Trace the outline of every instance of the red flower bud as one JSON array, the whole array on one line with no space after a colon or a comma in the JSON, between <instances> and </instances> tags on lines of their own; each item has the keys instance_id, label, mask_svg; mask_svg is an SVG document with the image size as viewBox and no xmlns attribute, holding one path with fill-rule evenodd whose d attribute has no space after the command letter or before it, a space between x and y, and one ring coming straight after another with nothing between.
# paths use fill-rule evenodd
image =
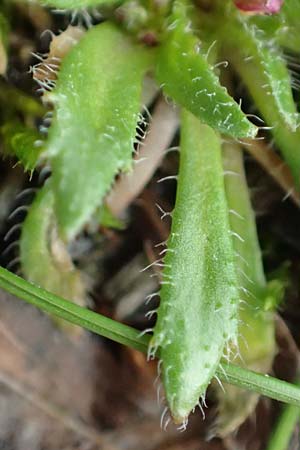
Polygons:
<instances>
[{"instance_id":1,"label":"red flower bud","mask_svg":"<svg viewBox=\"0 0 300 450\"><path fill-rule=\"evenodd\" d=\"M255 14L274 14L279 12L283 3L284 0L235 0L235 5L242 11Z\"/></svg>"}]
</instances>

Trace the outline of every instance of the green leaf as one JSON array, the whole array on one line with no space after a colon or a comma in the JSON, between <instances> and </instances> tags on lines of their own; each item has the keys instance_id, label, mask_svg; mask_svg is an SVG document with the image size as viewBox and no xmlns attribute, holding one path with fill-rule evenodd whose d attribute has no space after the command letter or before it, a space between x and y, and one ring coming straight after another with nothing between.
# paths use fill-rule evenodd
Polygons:
<instances>
[{"instance_id":1,"label":"green leaf","mask_svg":"<svg viewBox=\"0 0 300 450\"><path fill-rule=\"evenodd\" d=\"M3 138L5 149L5 153L16 156L22 164L26 171L33 171L37 165L40 156L44 149L44 144L39 133L35 130L29 128L17 122L8 122L0 128L0 133Z\"/></svg>"},{"instance_id":2,"label":"green leaf","mask_svg":"<svg viewBox=\"0 0 300 450\"><path fill-rule=\"evenodd\" d=\"M39 0L40 3L45 6L63 9L77 9L89 7L94 7L99 5L108 4L113 4L120 3L120 0Z\"/></svg>"},{"instance_id":3,"label":"green leaf","mask_svg":"<svg viewBox=\"0 0 300 450\"><path fill-rule=\"evenodd\" d=\"M51 96L55 104L56 114L49 132L48 152L53 173L53 188L55 196L55 207L60 233L67 240L72 239L95 211L112 185L114 178L121 170L126 171L131 168L137 121L140 108L140 99L143 76L150 64L152 53L133 43L112 24L104 23L90 29L77 45L64 59L60 70L57 85Z\"/></svg>"},{"instance_id":4,"label":"green leaf","mask_svg":"<svg viewBox=\"0 0 300 450\"><path fill-rule=\"evenodd\" d=\"M230 27L223 29L223 40L226 56L232 63L246 85L257 107L260 111L267 125L272 127L271 131L278 147L291 170L297 187L299 187L300 179L300 129L296 128L299 117L292 97L290 77L283 58L278 49L271 47L262 39L255 39L254 28L244 24L234 24L230 22ZM249 37L250 42L246 43Z\"/></svg>"},{"instance_id":5,"label":"green leaf","mask_svg":"<svg viewBox=\"0 0 300 450\"><path fill-rule=\"evenodd\" d=\"M146 354L149 341L149 337L141 334L139 331L116 321L77 305L71 302L28 282L14 274L1 267L0 268L0 288L14 295L48 313L53 314L74 324L117 342L128 346ZM295 405L300 407L300 388L294 385L268 376L264 376L223 361L221 367L217 369L217 374L220 379L244 389L251 390L281 401Z\"/></svg>"},{"instance_id":6,"label":"green leaf","mask_svg":"<svg viewBox=\"0 0 300 450\"><path fill-rule=\"evenodd\" d=\"M285 0L279 14L268 16L260 16L250 19L267 33L269 39L274 39L285 48L293 52L300 53L300 32L299 28L300 14L300 4L298 0Z\"/></svg>"},{"instance_id":7,"label":"green leaf","mask_svg":"<svg viewBox=\"0 0 300 450\"><path fill-rule=\"evenodd\" d=\"M242 152L238 145L232 144L225 144L223 154L224 169L226 174L225 179L226 194L230 217L230 224L233 235L233 242L236 259L236 264L240 289L239 330L238 349L231 349L234 361L246 367L266 374L270 370L275 354L274 317L273 311L266 311L265 304L266 298L270 303L269 292L265 279L260 250L256 229L255 216L251 204L243 164L243 157ZM254 410L259 398L257 394L246 391L239 393L234 386L226 386L224 391L217 386L219 402L218 409L219 413L217 421L218 434L224 437L235 431Z\"/></svg>"},{"instance_id":8,"label":"green leaf","mask_svg":"<svg viewBox=\"0 0 300 450\"><path fill-rule=\"evenodd\" d=\"M227 92L225 87L221 86L212 66L208 62L207 52L203 52L203 46L190 29L189 23L186 19L185 7L177 0L168 30L159 52L157 65L156 76L164 91L168 95L191 112L202 121L221 132L234 137L254 137L257 132L256 127L250 122L237 104Z\"/></svg>"},{"instance_id":9,"label":"green leaf","mask_svg":"<svg viewBox=\"0 0 300 450\"><path fill-rule=\"evenodd\" d=\"M249 88L251 95L255 89L259 90L259 95L255 95L255 101L262 114L265 118L269 125L276 127L280 122L286 125L290 130L295 131L299 122L299 115L293 98L291 86L291 78L281 51L276 45L273 40L267 39L263 31L255 25L249 24L245 21L227 21L222 34L222 40L226 50L226 56L234 65L236 69L240 74Z\"/></svg>"},{"instance_id":10,"label":"green leaf","mask_svg":"<svg viewBox=\"0 0 300 450\"><path fill-rule=\"evenodd\" d=\"M85 304L85 293L83 284L79 273L73 265L65 247L58 235L54 213L54 197L51 188L51 182L48 181L39 192L30 208L23 224L20 240L20 257L22 270L26 279L43 287L58 295L67 296L75 302L79 304Z\"/></svg>"},{"instance_id":11,"label":"green leaf","mask_svg":"<svg viewBox=\"0 0 300 450\"><path fill-rule=\"evenodd\" d=\"M282 18L281 25L279 31L279 38L281 45L295 52L300 53L300 31L299 27L300 19L300 2L297 0L285 0L281 12L280 17Z\"/></svg>"},{"instance_id":12,"label":"green leaf","mask_svg":"<svg viewBox=\"0 0 300 450\"><path fill-rule=\"evenodd\" d=\"M176 422L181 422L186 420L191 410L198 404L199 396L203 396L209 383L214 376L225 346L236 339L237 323L238 288L234 262L234 256L224 186L220 139L210 127L202 124L191 114L184 110L182 117L180 164L176 203L172 218L172 227L164 260L164 265L159 312L149 350L151 356L158 348L162 361L163 379L166 396L171 413Z\"/></svg>"}]
</instances>

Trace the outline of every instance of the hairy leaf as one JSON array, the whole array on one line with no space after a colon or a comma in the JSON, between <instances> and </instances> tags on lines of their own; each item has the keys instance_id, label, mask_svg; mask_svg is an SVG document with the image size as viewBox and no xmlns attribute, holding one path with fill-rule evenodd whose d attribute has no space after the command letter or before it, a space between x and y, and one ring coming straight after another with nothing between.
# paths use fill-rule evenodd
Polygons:
<instances>
[{"instance_id":1,"label":"hairy leaf","mask_svg":"<svg viewBox=\"0 0 300 450\"><path fill-rule=\"evenodd\" d=\"M13 123L7 122L0 130L0 135L2 135L6 153L17 157L26 171L33 171L38 163L39 157L44 148L44 144L39 133L35 130L28 128L20 123L14 122Z\"/></svg>"},{"instance_id":2,"label":"hairy leaf","mask_svg":"<svg viewBox=\"0 0 300 450\"><path fill-rule=\"evenodd\" d=\"M163 88L164 92L199 118L200 120L223 133L236 137L254 137L257 131L256 127L249 121L236 102L229 95L224 87L220 85L219 78L215 75L213 67L209 64L207 52L203 51L201 42L195 36L190 29L190 25L185 16L185 8L177 1L169 28L159 51L156 75Z\"/></svg>"},{"instance_id":3,"label":"hairy leaf","mask_svg":"<svg viewBox=\"0 0 300 450\"><path fill-rule=\"evenodd\" d=\"M231 22L230 20L224 28L223 37L223 42L227 50L226 55L233 63L237 71L241 73L242 77L246 77L246 85L252 85L259 86L260 90L260 95L255 100L258 107L267 120L269 125L275 126L279 123L283 123L294 132L299 121L299 117L292 93L290 75L286 66L286 63L280 50L272 40L267 40L263 31L254 25L249 25L246 21Z\"/></svg>"},{"instance_id":4,"label":"hairy leaf","mask_svg":"<svg viewBox=\"0 0 300 450\"><path fill-rule=\"evenodd\" d=\"M285 48L293 52L300 53L300 31L299 27L300 15L300 2L297 0L285 0L282 8L280 14L272 16L256 17L250 20L254 22L267 33L269 39L274 39Z\"/></svg>"},{"instance_id":5,"label":"hairy leaf","mask_svg":"<svg viewBox=\"0 0 300 450\"><path fill-rule=\"evenodd\" d=\"M232 349L232 358L241 365L245 365L253 370L266 373L270 370L275 353L274 319L273 312L265 310L265 303L268 298L268 292L262 264L261 255L256 230L255 216L251 205L244 170L242 152L238 146L233 144L224 144L224 168L226 175L225 180L226 194L230 217L230 224L233 235L233 243L235 251L236 263L240 289L240 297L242 301L239 310L239 330L238 349ZM259 397L257 394L245 391L241 393L235 387L226 385L225 391L221 390L218 385L219 408L219 415L217 421L218 435L225 436L235 431L254 410Z\"/></svg>"},{"instance_id":6,"label":"hairy leaf","mask_svg":"<svg viewBox=\"0 0 300 450\"><path fill-rule=\"evenodd\" d=\"M130 169L140 103L141 88L143 76L149 64L149 54L145 49L133 43L112 24L104 23L89 30L76 47L67 55L62 64L56 88L51 95L56 107L56 115L49 133L48 151L53 172L53 187L55 195L55 209L61 235L68 240L74 237L96 209L109 189L119 171Z\"/></svg>"},{"instance_id":7,"label":"hairy leaf","mask_svg":"<svg viewBox=\"0 0 300 450\"><path fill-rule=\"evenodd\" d=\"M34 283L56 294L69 298L79 304L83 304L85 299L84 288L79 272L75 269L61 239L58 237L56 223L54 213L54 197L51 188L51 182L48 181L37 195L27 215L23 224L20 241L20 253L21 265L25 278Z\"/></svg>"},{"instance_id":8,"label":"hairy leaf","mask_svg":"<svg viewBox=\"0 0 300 450\"><path fill-rule=\"evenodd\" d=\"M285 160L290 167L296 184L299 188L300 178L300 131L297 127L299 119L293 99L291 89L291 82L289 74L282 56L276 47L269 48L269 44L264 41L257 42L256 51L254 46L247 43L247 39L253 36L253 28L250 29L245 23L238 27L233 24L229 28L225 28L223 42L226 48L226 54L229 60L231 60L247 87L250 93L267 124L272 127L271 131L278 146ZM246 53L244 49L249 49ZM254 45L255 40L251 41Z\"/></svg>"},{"instance_id":9,"label":"hairy leaf","mask_svg":"<svg viewBox=\"0 0 300 450\"><path fill-rule=\"evenodd\" d=\"M203 124L189 112L184 111L182 117L180 167L176 203L172 218L172 227L164 260L164 265L160 307L158 311L158 317L149 351L151 355L158 347L162 361L164 386L171 413L176 422L185 421L189 413L197 404L200 396L204 395L207 387L215 373L226 344L236 339L238 294L233 251L224 186L220 139L210 127Z\"/></svg>"}]
</instances>

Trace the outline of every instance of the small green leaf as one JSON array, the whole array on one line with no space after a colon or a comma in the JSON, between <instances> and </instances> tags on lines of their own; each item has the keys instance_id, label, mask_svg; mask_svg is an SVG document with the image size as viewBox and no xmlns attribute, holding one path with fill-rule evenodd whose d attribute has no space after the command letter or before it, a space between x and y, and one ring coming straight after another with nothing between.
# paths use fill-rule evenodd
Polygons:
<instances>
[{"instance_id":1,"label":"small green leaf","mask_svg":"<svg viewBox=\"0 0 300 450\"><path fill-rule=\"evenodd\" d=\"M91 28L63 61L58 78L57 86L51 95L56 107L56 115L49 132L48 152L53 173L53 186L55 197L55 209L61 235L68 240L73 238L87 221L101 203L104 196L110 188L118 171L131 169L137 121L140 108L141 87L144 74L149 66L152 53L134 43L111 24L105 23Z\"/></svg>"},{"instance_id":2,"label":"small green leaf","mask_svg":"<svg viewBox=\"0 0 300 450\"><path fill-rule=\"evenodd\" d=\"M275 353L274 318L273 311L266 311L265 304L266 299L270 300L263 269L260 249L257 236L254 212L251 205L243 164L243 157L242 152L238 145L232 144L225 144L223 154L224 169L226 174L225 180L226 194L230 217L230 224L234 239L233 239L240 290L240 297L242 301L239 310L239 330L238 349L232 349L233 360L243 366L264 373L268 373L271 367ZM259 396L248 391L239 392L236 387L226 385L224 392L217 385L219 402L218 409L219 413L217 423L218 434L223 437L235 431L255 409Z\"/></svg>"},{"instance_id":3,"label":"small green leaf","mask_svg":"<svg viewBox=\"0 0 300 450\"><path fill-rule=\"evenodd\" d=\"M26 127L20 123L11 123L9 122L0 128L0 134L3 138L5 149L5 153L16 156L24 167L25 171L33 171L37 165L40 156L44 148L44 144L39 133L35 130Z\"/></svg>"},{"instance_id":4,"label":"small green leaf","mask_svg":"<svg viewBox=\"0 0 300 450\"><path fill-rule=\"evenodd\" d=\"M283 123L294 132L299 122L299 115L293 98L291 86L291 78L281 51L276 45L273 40L267 40L264 32L255 25L242 21L228 21L223 30L223 43L226 49L226 56L234 65L236 69L241 75L252 93L254 89L259 89L260 94L255 97L256 104L267 121L269 125L276 127L278 123Z\"/></svg>"},{"instance_id":5,"label":"small green leaf","mask_svg":"<svg viewBox=\"0 0 300 450\"><path fill-rule=\"evenodd\" d=\"M180 166L176 203L172 218L172 227L164 260L164 265L160 307L158 311L158 318L149 350L150 355L158 349L162 360L164 388L171 413L176 422L185 421L191 411L198 403L199 397L204 395L207 387L214 375L225 346L236 339L238 292L234 261L234 256L224 186L220 139L210 127L202 124L191 114L185 111L182 115Z\"/></svg>"},{"instance_id":6,"label":"small green leaf","mask_svg":"<svg viewBox=\"0 0 300 450\"><path fill-rule=\"evenodd\" d=\"M189 23L185 17L185 8L177 0L168 30L159 52L156 75L163 88L164 92L195 115L202 121L221 132L234 137L254 137L257 132L256 127L249 121L236 102L229 95L224 87L220 85L219 80L207 59L207 53L204 53L200 42L191 31Z\"/></svg>"},{"instance_id":7,"label":"small green leaf","mask_svg":"<svg viewBox=\"0 0 300 450\"><path fill-rule=\"evenodd\" d=\"M284 158L291 170L297 187L299 187L300 179L300 129L296 128L299 121L299 116L296 111L296 107L292 97L290 77L283 58L280 52L275 46L269 48L269 44L259 39L255 39L254 28L250 27L246 24L238 24L230 23L230 27L225 29L223 33L223 43L225 48L226 56L230 60L248 88L250 93L268 126L272 127L271 131L278 146ZM260 31L259 35L264 35L264 31ZM249 37L250 43L246 44Z\"/></svg>"},{"instance_id":8,"label":"small green leaf","mask_svg":"<svg viewBox=\"0 0 300 450\"><path fill-rule=\"evenodd\" d=\"M79 273L75 268L72 263L65 247L58 235L54 213L54 197L51 188L51 182L48 181L37 195L27 215L23 224L20 240L20 251L21 267L26 279L46 289L50 290L57 295L66 296L78 304L83 304L85 299L84 287Z\"/></svg>"}]
</instances>

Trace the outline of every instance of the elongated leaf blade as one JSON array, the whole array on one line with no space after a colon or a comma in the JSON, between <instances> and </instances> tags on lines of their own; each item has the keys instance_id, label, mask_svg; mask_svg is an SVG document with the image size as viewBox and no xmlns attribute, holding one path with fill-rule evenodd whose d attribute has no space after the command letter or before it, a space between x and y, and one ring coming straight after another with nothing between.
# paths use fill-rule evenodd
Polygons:
<instances>
[{"instance_id":1,"label":"elongated leaf blade","mask_svg":"<svg viewBox=\"0 0 300 450\"><path fill-rule=\"evenodd\" d=\"M228 47L227 54L228 58L233 62L237 70L246 75L247 79L247 83L260 86L261 96L255 99L257 104L263 115L268 118L269 125L276 127L278 123L282 122L293 131L295 131L299 122L299 117L292 93L290 75L286 66L286 63L280 50L273 41L267 40L264 32L254 25L250 25L243 21L239 22L229 22L225 27L223 35L224 46Z\"/></svg>"},{"instance_id":2,"label":"elongated leaf blade","mask_svg":"<svg viewBox=\"0 0 300 450\"><path fill-rule=\"evenodd\" d=\"M56 108L56 117L50 130L48 149L53 175L53 188L55 195L55 208L61 235L68 240L75 236L98 206L114 181L114 177L122 170L129 170L131 166L138 115L140 108L140 98L143 75L149 63L148 52L134 43L111 24L105 23L91 29L67 56L62 65L59 75L57 86L52 95Z\"/></svg>"},{"instance_id":3,"label":"elongated leaf blade","mask_svg":"<svg viewBox=\"0 0 300 450\"><path fill-rule=\"evenodd\" d=\"M164 92L191 112L202 121L221 132L236 137L254 137L257 131L256 127L249 121L238 105L227 92L225 87L221 86L212 66L208 63L207 56L201 49L201 43L189 29L189 24L185 17L185 8L177 2L168 32L159 52L156 75L163 88Z\"/></svg>"},{"instance_id":4,"label":"elongated leaf blade","mask_svg":"<svg viewBox=\"0 0 300 450\"><path fill-rule=\"evenodd\" d=\"M293 112L294 107L291 95L290 78L282 58L275 49L261 48L262 43L258 44L257 52L253 46L255 40L249 45L247 53L242 48L247 49L247 39L253 37L247 25L237 26L233 24L224 33L223 41L229 59L234 65L237 72L239 73L267 124L272 127L271 131L278 146L285 160L291 169L297 187L299 187L300 179L300 130L293 131L299 119L298 115ZM262 61L263 55L267 55L267 61ZM274 57L274 62L269 61ZM230 29L231 36L228 35ZM239 42L238 46L235 42Z\"/></svg>"},{"instance_id":5,"label":"elongated leaf blade","mask_svg":"<svg viewBox=\"0 0 300 450\"><path fill-rule=\"evenodd\" d=\"M225 143L223 151L224 168L226 173L225 182L226 194L229 211L230 224L233 235L233 242L240 292L241 303L239 309L239 330L238 349L232 349L232 359L238 364L263 373L269 373L275 355L274 316L272 311L266 311L265 302L268 297L268 291L263 268L261 254L256 229L255 216L251 204L243 164L243 157L242 152L238 145ZM259 396L248 391L239 392L236 387L226 385L224 392L217 384L218 392L218 404L217 433L223 437L235 431L255 409Z\"/></svg>"},{"instance_id":6,"label":"elongated leaf blade","mask_svg":"<svg viewBox=\"0 0 300 450\"><path fill-rule=\"evenodd\" d=\"M20 241L20 253L21 267L25 277L30 281L58 295L67 296L76 303L81 304L85 303L85 298L84 287L79 273L75 268L72 263L63 242L58 238L54 210L54 197L49 180L37 195L27 215L23 224Z\"/></svg>"},{"instance_id":7,"label":"elongated leaf blade","mask_svg":"<svg viewBox=\"0 0 300 450\"><path fill-rule=\"evenodd\" d=\"M197 404L200 396L205 394L206 389L215 373L226 344L236 338L238 294L233 252L224 187L220 140L214 131L206 125L202 125L192 114L184 111L182 117L180 165L176 203L172 218L172 228L168 243L164 266L160 306L158 312L158 318L150 348L150 354L158 347L163 367L163 378L166 395L172 416L176 422L185 421L189 413Z\"/></svg>"}]
</instances>

